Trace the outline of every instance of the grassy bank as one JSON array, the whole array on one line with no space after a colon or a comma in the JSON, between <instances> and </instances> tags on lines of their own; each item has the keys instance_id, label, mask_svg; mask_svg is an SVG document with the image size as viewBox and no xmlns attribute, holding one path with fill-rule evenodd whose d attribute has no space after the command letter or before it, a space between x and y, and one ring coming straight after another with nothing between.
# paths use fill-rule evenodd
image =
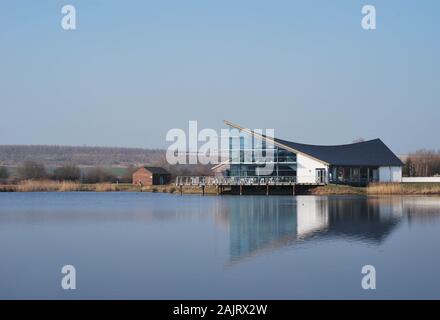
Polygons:
<instances>
[{"instance_id":1,"label":"grassy bank","mask_svg":"<svg viewBox=\"0 0 440 320\"><path fill-rule=\"evenodd\" d=\"M82 184L78 182L66 181L36 180L27 180L16 184L4 185L0 185L0 192L79 192L77 191L86 192L138 192L179 193L180 191L174 184L159 186L147 186L141 187L130 184L99 183L95 184ZM201 194L201 187L183 187L182 192L186 194ZM217 190L215 187L211 186L205 188L205 194L216 194Z\"/></svg>"},{"instance_id":2,"label":"grassy bank","mask_svg":"<svg viewBox=\"0 0 440 320\"><path fill-rule=\"evenodd\" d=\"M161 186L147 186L141 187L130 184L114 184L110 183L82 184L78 182L64 181L53 181L49 180L39 181L30 180L11 185L0 185L0 192L73 192L77 191L86 192L135 192L180 193L180 189L173 184ZM341 185L328 185L309 188L304 191L299 192L296 194L325 195L440 195L440 183L407 183L403 184L395 183L376 183L371 184L367 187L357 187ZM182 187L182 193L187 194L202 194L201 187ZM217 188L214 186L207 186L204 193L208 195L213 195L217 194Z\"/></svg>"},{"instance_id":3,"label":"grassy bank","mask_svg":"<svg viewBox=\"0 0 440 320\"><path fill-rule=\"evenodd\" d=\"M359 187L339 185L329 185L310 188L307 192L307 194L318 195L440 195L440 183L373 183L365 187Z\"/></svg>"},{"instance_id":4,"label":"grassy bank","mask_svg":"<svg viewBox=\"0 0 440 320\"><path fill-rule=\"evenodd\" d=\"M362 195L366 194L366 188L364 187L356 187L344 185L340 185L330 184L329 185L321 186L310 188L305 192L306 194L317 195Z\"/></svg>"},{"instance_id":5,"label":"grassy bank","mask_svg":"<svg viewBox=\"0 0 440 320\"><path fill-rule=\"evenodd\" d=\"M141 191L139 187L128 184L96 183L98 184L82 184L78 182L68 181L57 181L45 180L41 181L27 180L28 181L23 181L17 184L9 185L0 185L0 192L71 192L80 191L99 192L122 191Z\"/></svg>"},{"instance_id":6,"label":"grassy bank","mask_svg":"<svg viewBox=\"0 0 440 320\"><path fill-rule=\"evenodd\" d=\"M157 186L144 186L141 191L146 192L172 193L180 193L180 189L173 184L169 184L171 185ZM202 191L201 187L194 186L185 186L183 187L182 188L182 193L187 194L200 194L203 192ZM205 189L205 194L210 195L218 194L217 193L217 188L214 186L206 186Z\"/></svg>"}]
</instances>

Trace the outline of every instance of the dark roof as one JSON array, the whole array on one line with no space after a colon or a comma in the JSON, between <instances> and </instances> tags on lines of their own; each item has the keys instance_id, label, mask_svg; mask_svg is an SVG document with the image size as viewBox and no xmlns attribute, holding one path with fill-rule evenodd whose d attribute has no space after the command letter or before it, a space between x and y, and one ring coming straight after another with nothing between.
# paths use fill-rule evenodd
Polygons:
<instances>
[{"instance_id":1,"label":"dark roof","mask_svg":"<svg viewBox=\"0 0 440 320\"><path fill-rule=\"evenodd\" d=\"M169 172L163 168L159 167L155 167L145 166L143 167L152 173L155 174L169 174Z\"/></svg>"},{"instance_id":2,"label":"dark roof","mask_svg":"<svg viewBox=\"0 0 440 320\"><path fill-rule=\"evenodd\" d=\"M376 139L357 143L341 145L326 146L316 145L311 145L292 142L275 138L275 141L303 153L326 162L331 165L350 166L403 166L402 162L380 139Z\"/></svg>"}]
</instances>

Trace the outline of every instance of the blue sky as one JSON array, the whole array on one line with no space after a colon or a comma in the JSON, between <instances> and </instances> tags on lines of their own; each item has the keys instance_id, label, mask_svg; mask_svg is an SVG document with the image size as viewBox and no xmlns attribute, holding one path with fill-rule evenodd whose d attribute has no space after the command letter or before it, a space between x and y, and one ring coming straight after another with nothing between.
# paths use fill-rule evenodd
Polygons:
<instances>
[{"instance_id":1,"label":"blue sky","mask_svg":"<svg viewBox=\"0 0 440 320\"><path fill-rule=\"evenodd\" d=\"M215 1L115 1L107 0L25 1L1 1L0 11L0 144L43 144L145 147L166 147L165 135L169 128L187 128L189 120L198 120L200 128L223 128L223 118L251 128L274 128L278 137L306 143L327 144L348 143L359 136L367 139L379 137L396 152L404 153L421 148L439 148L440 44L439 1L352 1L261 1L257 0ZM77 12L77 31L65 31L60 27L61 7L66 4L75 5ZM375 4L377 12L377 30L367 32L361 28L361 7L366 4Z\"/></svg>"}]
</instances>

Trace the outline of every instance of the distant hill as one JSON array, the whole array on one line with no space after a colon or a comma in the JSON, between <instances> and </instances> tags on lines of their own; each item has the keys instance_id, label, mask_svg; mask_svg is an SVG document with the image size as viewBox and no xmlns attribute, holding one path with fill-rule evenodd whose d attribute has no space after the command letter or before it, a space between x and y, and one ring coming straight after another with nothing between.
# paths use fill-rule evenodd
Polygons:
<instances>
[{"instance_id":1,"label":"distant hill","mask_svg":"<svg viewBox=\"0 0 440 320\"><path fill-rule=\"evenodd\" d=\"M29 145L0 145L0 165L11 166L21 165L25 161L29 160L41 163L47 166L59 166L67 163L82 166L122 166L159 163L163 162L165 158L165 150L155 149L130 148L110 147L71 146Z\"/></svg>"}]
</instances>

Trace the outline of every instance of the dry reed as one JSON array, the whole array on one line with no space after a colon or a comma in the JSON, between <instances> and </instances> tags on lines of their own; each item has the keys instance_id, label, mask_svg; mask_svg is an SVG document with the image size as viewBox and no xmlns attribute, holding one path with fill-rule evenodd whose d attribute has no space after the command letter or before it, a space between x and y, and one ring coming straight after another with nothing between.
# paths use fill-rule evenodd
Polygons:
<instances>
[{"instance_id":1,"label":"dry reed","mask_svg":"<svg viewBox=\"0 0 440 320\"><path fill-rule=\"evenodd\" d=\"M58 182L60 181L40 180L28 180L20 182L15 189L20 192L45 192L58 191L63 192L80 191L80 183L71 181L66 181Z\"/></svg>"},{"instance_id":2,"label":"dry reed","mask_svg":"<svg viewBox=\"0 0 440 320\"><path fill-rule=\"evenodd\" d=\"M94 190L94 191L99 192L110 192L119 191L117 185L109 183L99 183L94 185L93 184Z\"/></svg>"},{"instance_id":3,"label":"dry reed","mask_svg":"<svg viewBox=\"0 0 440 320\"><path fill-rule=\"evenodd\" d=\"M440 194L440 184L436 183L379 183L370 184L367 188L367 194L384 195L390 195L394 194L405 195L427 195Z\"/></svg>"}]
</instances>

